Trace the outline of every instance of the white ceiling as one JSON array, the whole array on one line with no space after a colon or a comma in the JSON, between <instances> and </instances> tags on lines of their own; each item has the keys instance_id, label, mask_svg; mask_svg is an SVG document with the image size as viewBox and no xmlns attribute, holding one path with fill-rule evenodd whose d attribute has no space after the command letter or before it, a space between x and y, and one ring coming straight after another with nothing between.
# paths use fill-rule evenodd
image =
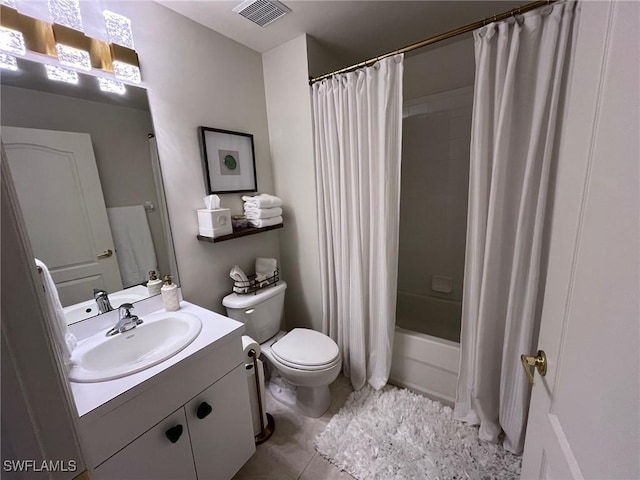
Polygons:
<instances>
[{"instance_id":1,"label":"white ceiling","mask_svg":"<svg viewBox=\"0 0 640 480\"><path fill-rule=\"evenodd\" d=\"M473 0L461 1L454 0L442 1L334 0L326 1L304 0L282 0L293 11L263 29L231 10L242 1L210 0L157 0L163 5L258 52L265 52L304 33L311 35L324 47L344 59L354 62L361 61L487 17L524 5L527 1L500 0L496 1Z\"/></svg>"}]
</instances>

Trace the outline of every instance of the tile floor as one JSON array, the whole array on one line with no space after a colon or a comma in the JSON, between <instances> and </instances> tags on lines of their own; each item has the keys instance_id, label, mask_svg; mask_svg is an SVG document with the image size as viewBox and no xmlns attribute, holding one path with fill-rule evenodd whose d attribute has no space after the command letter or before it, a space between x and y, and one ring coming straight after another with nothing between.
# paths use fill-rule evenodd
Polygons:
<instances>
[{"instance_id":1,"label":"tile floor","mask_svg":"<svg viewBox=\"0 0 640 480\"><path fill-rule=\"evenodd\" d=\"M322 432L334 414L338 412L352 390L349 379L342 375L330 386L332 394L332 403L327 413L318 419L307 418L296 414L272 398L268 391L266 396L267 410L275 419L275 432L268 441L256 447L256 452L232 480L353 480L352 476L332 465L315 451L314 442L315 437Z\"/></svg>"}]
</instances>

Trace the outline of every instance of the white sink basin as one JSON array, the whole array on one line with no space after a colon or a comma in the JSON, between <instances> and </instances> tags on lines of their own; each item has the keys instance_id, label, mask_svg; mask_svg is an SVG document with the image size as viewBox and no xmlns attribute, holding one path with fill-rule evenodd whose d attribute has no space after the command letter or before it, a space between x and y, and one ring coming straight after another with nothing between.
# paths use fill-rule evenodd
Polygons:
<instances>
[{"instance_id":1,"label":"white sink basin","mask_svg":"<svg viewBox=\"0 0 640 480\"><path fill-rule=\"evenodd\" d=\"M73 352L71 359L73 365L69 373L70 380L76 382L95 382L111 380L132 374L153 366L171 357L189 345L198 335L202 327L201 320L193 314L182 312L165 312L148 315L141 319L145 322L131 330L109 337L105 336L105 330L79 343Z\"/></svg>"}]
</instances>

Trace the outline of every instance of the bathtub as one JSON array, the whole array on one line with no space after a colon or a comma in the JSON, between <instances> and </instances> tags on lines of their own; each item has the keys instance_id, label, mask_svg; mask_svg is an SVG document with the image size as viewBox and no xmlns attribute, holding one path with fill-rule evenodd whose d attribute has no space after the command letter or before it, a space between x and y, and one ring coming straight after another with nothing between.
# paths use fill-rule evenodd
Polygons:
<instances>
[{"instance_id":1,"label":"bathtub","mask_svg":"<svg viewBox=\"0 0 640 480\"><path fill-rule=\"evenodd\" d=\"M396 327L394 338L393 356L389 382L395 385L407 388L452 406L455 401L457 377L459 372L460 344L451 341L425 334Z\"/></svg>"}]
</instances>

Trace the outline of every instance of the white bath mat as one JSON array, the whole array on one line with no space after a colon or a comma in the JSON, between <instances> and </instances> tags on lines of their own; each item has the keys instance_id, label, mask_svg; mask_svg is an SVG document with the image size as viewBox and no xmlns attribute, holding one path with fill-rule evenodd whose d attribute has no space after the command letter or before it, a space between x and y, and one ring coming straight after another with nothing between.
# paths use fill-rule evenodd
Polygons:
<instances>
[{"instance_id":1,"label":"white bath mat","mask_svg":"<svg viewBox=\"0 0 640 480\"><path fill-rule=\"evenodd\" d=\"M506 451L501 446L478 440L478 429L454 420L451 408L406 390L388 386L378 392L367 386L360 391L352 393L340 411L331 420L322 434L316 438L316 450L333 464L360 480L393 480L505 479L516 479L520 476L521 458Z\"/></svg>"}]
</instances>

